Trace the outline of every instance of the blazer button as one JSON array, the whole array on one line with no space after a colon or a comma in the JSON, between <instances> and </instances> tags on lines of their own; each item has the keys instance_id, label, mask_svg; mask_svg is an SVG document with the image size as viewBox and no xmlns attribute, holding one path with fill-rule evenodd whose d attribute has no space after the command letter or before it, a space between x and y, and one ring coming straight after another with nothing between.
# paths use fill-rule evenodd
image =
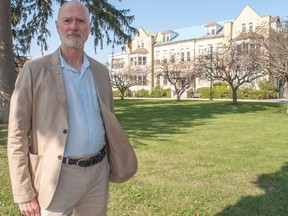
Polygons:
<instances>
[{"instance_id":1,"label":"blazer button","mask_svg":"<svg viewBox=\"0 0 288 216\"><path fill-rule=\"evenodd\" d=\"M58 159L61 160L64 158L60 155L58 155Z\"/></svg>"},{"instance_id":2,"label":"blazer button","mask_svg":"<svg viewBox=\"0 0 288 216\"><path fill-rule=\"evenodd\" d=\"M68 130L66 129L64 129L63 132L65 134L67 134Z\"/></svg>"}]
</instances>

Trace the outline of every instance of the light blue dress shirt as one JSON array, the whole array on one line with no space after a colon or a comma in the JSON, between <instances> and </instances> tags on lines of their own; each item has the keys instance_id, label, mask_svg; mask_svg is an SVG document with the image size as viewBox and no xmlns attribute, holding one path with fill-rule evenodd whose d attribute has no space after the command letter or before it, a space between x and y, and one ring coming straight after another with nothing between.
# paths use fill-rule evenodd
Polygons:
<instances>
[{"instance_id":1,"label":"light blue dress shirt","mask_svg":"<svg viewBox=\"0 0 288 216\"><path fill-rule=\"evenodd\" d=\"M95 85L87 56L84 53L82 68L80 73L66 62L61 55L61 51L59 49L59 56L65 84L67 98L68 112L68 121L69 127L65 151L64 154L65 157L86 157L94 155L105 145L105 131L102 118L101 116L99 103Z\"/></svg>"}]
</instances>

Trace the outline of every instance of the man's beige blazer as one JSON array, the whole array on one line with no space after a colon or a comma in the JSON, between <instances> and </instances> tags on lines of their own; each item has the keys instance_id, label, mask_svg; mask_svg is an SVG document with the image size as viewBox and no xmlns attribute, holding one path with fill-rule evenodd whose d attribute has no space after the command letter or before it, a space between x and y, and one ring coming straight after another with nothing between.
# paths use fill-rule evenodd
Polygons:
<instances>
[{"instance_id":1,"label":"man's beige blazer","mask_svg":"<svg viewBox=\"0 0 288 216\"><path fill-rule=\"evenodd\" d=\"M29 62L25 65L16 82L15 89L11 99L7 148L8 154L10 173L14 199L16 203L29 201L37 195L41 208L45 209L49 206L55 191L60 173L67 135L69 129L67 117L67 103L66 92L58 54L59 50L52 54L36 59ZM119 165L122 170L120 174L117 170L110 172L110 180L116 182L121 182L125 181L134 175L137 169L137 162L135 158L130 161L119 161L123 157L135 156L128 147L128 153L125 146L129 146L129 142L126 135L121 128L114 114L114 105L110 79L106 68L101 64L93 59L89 58L91 69L96 86L102 114L105 126L108 149L108 158L111 158L110 166ZM110 156L111 151L116 155ZM125 147L118 148L119 144Z\"/></svg>"}]
</instances>

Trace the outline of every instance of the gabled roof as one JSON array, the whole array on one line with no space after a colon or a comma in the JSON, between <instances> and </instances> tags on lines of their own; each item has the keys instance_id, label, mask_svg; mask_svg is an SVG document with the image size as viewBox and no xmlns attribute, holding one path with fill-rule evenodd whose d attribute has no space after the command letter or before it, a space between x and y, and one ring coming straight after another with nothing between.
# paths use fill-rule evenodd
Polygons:
<instances>
[{"instance_id":1,"label":"gabled roof","mask_svg":"<svg viewBox=\"0 0 288 216\"><path fill-rule=\"evenodd\" d=\"M156 36L157 34L157 33L143 28L142 29L146 34L148 36Z\"/></svg>"},{"instance_id":2,"label":"gabled roof","mask_svg":"<svg viewBox=\"0 0 288 216\"><path fill-rule=\"evenodd\" d=\"M170 33L174 34L178 34L178 33L172 30L167 30L165 32L164 30L161 34L163 35L168 34L172 34Z\"/></svg>"},{"instance_id":3,"label":"gabled roof","mask_svg":"<svg viewBox=\"0 0 288 216\"><path fill-rule=\"evenodd\" d=\"M271 18L271 22L280 22L280 17L278 16L272 16Z\"/></svg>"},{"instance_id":4,"label":"gabled roof","mask_svg":"<svg viewBox=\"0 0 288 216\"><path fill-rule=\"evenodd\" d=\"M220 25L219 24L213 21L204 26L207 27L212 27Z\"/></svg>"}]
</instances>

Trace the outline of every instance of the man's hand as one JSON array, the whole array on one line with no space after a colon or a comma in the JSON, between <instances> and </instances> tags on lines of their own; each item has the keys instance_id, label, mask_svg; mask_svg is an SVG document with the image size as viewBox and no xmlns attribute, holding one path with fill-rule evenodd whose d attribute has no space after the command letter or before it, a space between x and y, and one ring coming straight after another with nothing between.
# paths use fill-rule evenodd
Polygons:
<instances>
[{"instance_id":1,"label":"man's hand","mask_svg":"<svg viewBox=\"0 0 288 216\"><path fill-rule=\"evenodd\" d=\"M36 197L34 198L30 201L26 203L21 203L19 204L19 208L22 214L28 216L39 216L41 215L40 208L37 198Z\"/></svg>"}]
</instances>

